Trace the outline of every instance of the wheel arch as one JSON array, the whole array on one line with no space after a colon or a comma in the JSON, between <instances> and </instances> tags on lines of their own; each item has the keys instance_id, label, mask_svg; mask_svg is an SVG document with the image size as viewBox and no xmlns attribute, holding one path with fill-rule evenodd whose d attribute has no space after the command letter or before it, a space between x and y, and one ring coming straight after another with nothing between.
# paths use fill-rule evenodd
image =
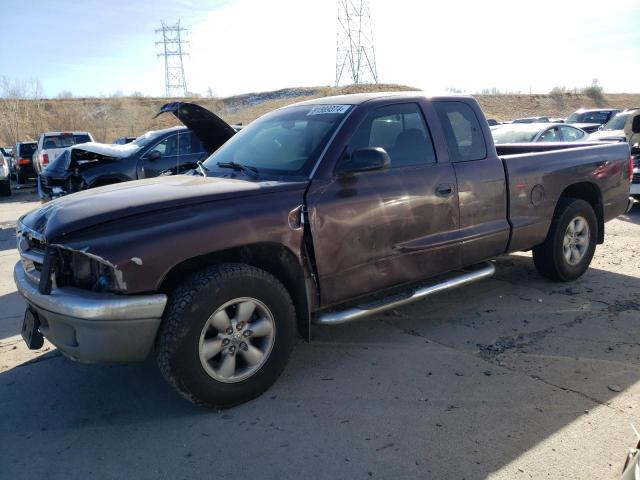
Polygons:
<instances>
[{"instance_id":1,"label":"wheel arch","mask_svg":"<svg viewBox=\"0 0 640 480\"><path fill-rule=\"evenodd\" d=\"M250 265L266 271L281 281L290 294L292 298L296 312L298 330L301 336L308 340L310 333L310 308L307 293L306 275L295 254L288 248L283 245L275 243L259 243L210 253L190 258L172 267L164 276L160 284L159 291L168 294L189 274L210 265L225 263L240 263Z\"/></svg>"},{"instance_id":2,"label":"wheel arch","mask_svg":"<svg viewBox=\"0 0 640 480\"><path fill-rule=\"evenodd\" d=\"M596 215L598 231L597 234L597 243L601 245L604 241L604 214L601 191L597 185L591 182L579 182L566 187L561 194L558 200L565 198L575 198L584 200L592 206ZM554 212L554 216L556 215L558 206L560 202L558 201Z\"/></svg>"}]
</instances>

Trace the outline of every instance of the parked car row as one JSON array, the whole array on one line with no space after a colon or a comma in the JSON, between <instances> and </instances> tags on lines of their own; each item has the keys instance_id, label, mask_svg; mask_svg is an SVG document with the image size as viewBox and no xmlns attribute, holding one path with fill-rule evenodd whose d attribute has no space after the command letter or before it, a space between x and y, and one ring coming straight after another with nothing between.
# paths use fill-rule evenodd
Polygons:
<instances>
[{"instance_id":1,"label":"parked car row","mask_svg":"<svg viewBox=\"0 0 640 480\"><path fill-rule=\"evenodd\" d=\"M491 128L495 143L534 142L606 141L628 142L631 146L640 142L640 135L633 133L632 125L634 121L640 122L640 108L630 108L622 111L618 109L603 109L579 110L570 115L566 120L543 117L529 117L516 119L500 124L494 121Z\"/></svg>"},{"instance_id":2,"label":"parked car row","mask_svg":"<svg viewBox=\"0 0 640 480\"><path fill-rule=\"evenodd\" d=\"M185 125L154 131L150 131L128 143L122 144L104 144L93 142L77 144L66 149L39 175L39 194L44 199L51 199L85 189L133 180L155 177L162 175L183 173L198 167L198 162L203 160L235 134L236 130L210 111L195 104L177 102L164 105L158 114L171 113Z\"/></svg>"},{"instance_id":3,"label":"parked car row","mask_svg":"<svg viewBox=\"0 0 640 480\"><path fill-rule=\"evenodd\" d=\"M589 133L597 130L602 125L606 123L618 113L622 110L618 109L608 109L580 109L570 115L566 118L555 118L547 116L537 116L518 118L513 119L509 121L501 122L502 124L523 123L564 123L571 124Z\"/></svg>"},{"instance_id":4,"label":"parked car row","mask_svg":"<svg viewBox=\"0 0 640 480\"><path fill-rule=\"evenodd\" d=\"M47 132L40 135L37 141L20 141L16 143L9 160L9 166L10 176L13 176L17 184L22 184L31 179L35 179L51 163L69 147L76 144L93 141L91 134L87 132ZM1 152L7 159L6 147Z\"/></svg>"},{"instance_id":5,"label":"parked car row","mask_svg":"<svg viewBox=\"0 0 640 480\"><path fill-rule=\"evenodd\" d=\"M44 132L36 142L18 142L15 147L15 156L8 160L10 170L18 184L37 176L39 196L47 200L85 189L132 180L186 172L198 168L198 162L202 161L239 130L241 126L231 126L211 112L198 105L186 103L174 103L163 106L158 115L169 111L185 125L146 133L139 137L119 137L111 144L96 143L89 132ZM632 123L636 118L640 120L640 108L621 111L617 109L579 109L564 120L542 116L518 118L501 124L493 120L488 120L495 144L554 142L573 142L597 140L610 141L629 141L630 145L640 142L640 136L632 132Z\"/></svg>"}]
</instances>

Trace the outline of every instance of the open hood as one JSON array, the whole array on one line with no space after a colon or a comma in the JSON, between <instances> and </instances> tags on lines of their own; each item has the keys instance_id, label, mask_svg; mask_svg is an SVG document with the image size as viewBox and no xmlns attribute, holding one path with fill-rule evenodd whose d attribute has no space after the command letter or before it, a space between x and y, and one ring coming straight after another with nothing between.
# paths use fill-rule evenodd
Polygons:
<instances>
[{"instance_id":1,"label":"open hood","mask_svg":"<svg viewBox=\"0 0 640 480\"><path fill-rule=\"evenodd\" d=\"M209 153L211 153L216 150L234 135L236 132L232 127L219 117L208 110L196 104L184 102L173 102L164 105L154 118L165 112L170 112L188 128L194 132L196 136L200 139Z\"/></svg>"}]
</instances>

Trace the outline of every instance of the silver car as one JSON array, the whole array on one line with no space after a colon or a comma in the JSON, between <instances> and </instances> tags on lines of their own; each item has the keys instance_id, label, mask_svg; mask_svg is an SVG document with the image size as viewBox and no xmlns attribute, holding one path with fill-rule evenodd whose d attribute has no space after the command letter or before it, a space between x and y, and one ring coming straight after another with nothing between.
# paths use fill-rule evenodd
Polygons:
<instances>
[{"instance_id":1,"label":"silver car","mask_svg":"<svg viewBox=\"0 0 640 480\"><path fill-rule=\"evenodd\" d=\"M563 142L584 141L588 139L588 134L584 131L573 126L560 123L529 123L525 124L507 124L490 127L495 144L518 143L545 142Z\"/></svg>"}]
</instances>

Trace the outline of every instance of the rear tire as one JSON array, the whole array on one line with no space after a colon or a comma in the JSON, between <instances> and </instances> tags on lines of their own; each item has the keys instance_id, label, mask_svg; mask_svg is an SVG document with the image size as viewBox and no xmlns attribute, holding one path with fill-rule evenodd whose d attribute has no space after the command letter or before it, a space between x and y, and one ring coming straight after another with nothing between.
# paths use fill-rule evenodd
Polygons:
<instances>
[{"instance_id":1,"label":"rear tire","mask_svg":"<svg viewBox=\"0 0 640 480\"><path fill-rule=\"evenodd\" d=\"M572 198L561 198L556 209L547 237L543 243L533 248L533 261L539 273L548 278L560 281L571 281L580 277L588 268L595 252L598 235L598 225L595 213L591 205L584 200Z\"/></svg>"},{"instance_id":2,"label":"rear tire","mask_svg":"<svg viewBox=\"0 0 640 480\"><path fill-rule=\"evenodd\" d=\"M288 291L275 277L260 269L242 264L222 264L206 268L196 273L179 285L170 297L159 333L157 348L157 362L164 377L181 395L196 405L217 409L228 408L255 398L269 388L282 373L294 345L296 318L294 306Z\"/></svg>"}]
</instances>

